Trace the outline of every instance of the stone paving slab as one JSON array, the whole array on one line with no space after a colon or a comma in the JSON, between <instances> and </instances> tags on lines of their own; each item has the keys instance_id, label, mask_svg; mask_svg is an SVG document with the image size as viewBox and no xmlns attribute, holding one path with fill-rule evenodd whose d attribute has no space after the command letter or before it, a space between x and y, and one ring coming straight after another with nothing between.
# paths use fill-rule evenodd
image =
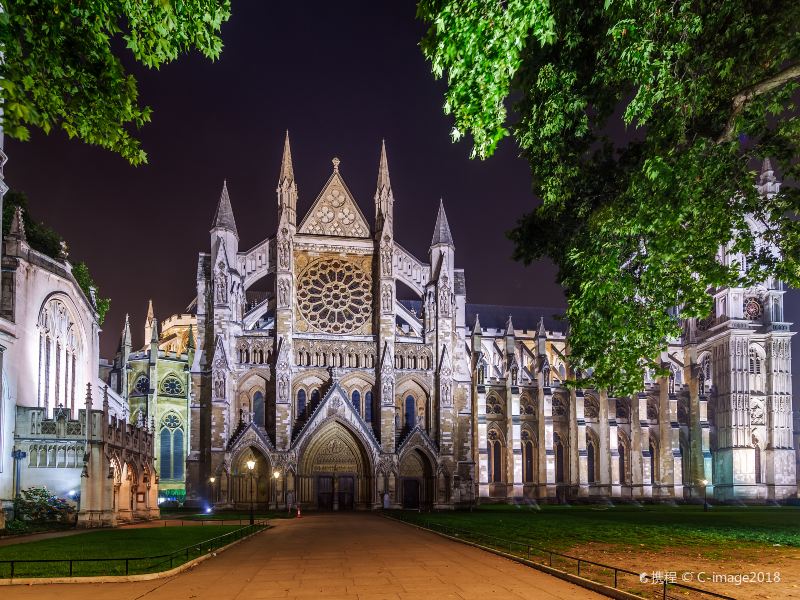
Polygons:
<instances>
[{"instance_id":1,"label":"stone paving slab","mask_svg":"<svg viewBox=\"0 0 800 600\"><path fill-rule=\"evenodd\" d=\"M165 579L127 583L39 585L5 587L2 591L3 600L59 599L64 600L240 600L322 598L326 600L400 600L423 599L483 600L487 598L551 600L557 598L576 600L603 598L594 592L492 554L372 514L358 513L308 515L300 520L275 520L273 529L259 534L182 574Z\"/></svg>"}]
</instances>

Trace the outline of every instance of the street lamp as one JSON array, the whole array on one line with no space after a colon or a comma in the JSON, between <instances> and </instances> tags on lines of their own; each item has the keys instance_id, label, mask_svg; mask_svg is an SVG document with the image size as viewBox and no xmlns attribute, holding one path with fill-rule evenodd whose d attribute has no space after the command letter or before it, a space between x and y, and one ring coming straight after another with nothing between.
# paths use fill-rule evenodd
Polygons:
<instances>
[{"instance_id":1,"label":"street lamp","mask_svg":"<svg viewBox=\"0 0 800 600\"><path fill-rule=\"evenodd\" d=\"M215 502L214 487L214 486L216 479L213 475L209 478L209 482L211 487L211 496L210 501L209 512L212 510Z\"/></svg>"},{"instance_id":2,"label":"street lamp","mask_svg":"<svg viewBox=\"0 0 800 600\"><path fill-rule=\"evenodd\" d=\"M255 460L251 459L246 462L246 463L250 476L250 525L254 525L254 511L253 488L253 472L255 465Z\"/></svg>"},{"instance_id":3,"label":"street lamp","mask_svg":"<svg viewBox=\"0 0 800 600\"><path fill-rule=\"evenodd\" d=\"M708 511L707 491L708 481L704 479L700 481L704 487L704 512Z\"/></svg>"},{"instance_id":4,"label":"street lamp","mask_svg":"<svg viewBox=\"0 0 800 600\"><path fill-rule=\"evenodd\" d=\"M281 474L280 470L274 470L273 472L273 476L275 481L274 490L274 495L275 509L277 510L278 506L277 499L277 488L278 480Z\"/></svg>"}]
</instances>

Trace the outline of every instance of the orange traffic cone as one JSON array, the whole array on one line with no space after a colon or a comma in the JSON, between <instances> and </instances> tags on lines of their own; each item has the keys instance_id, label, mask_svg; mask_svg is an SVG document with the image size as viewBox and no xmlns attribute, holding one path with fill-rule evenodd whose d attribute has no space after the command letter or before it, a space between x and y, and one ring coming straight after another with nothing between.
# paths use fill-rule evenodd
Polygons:
<instances>
[{"instance_id":1,"label":"orange traffic cone","mask_svg":"<svg viewBox=\"0 0 800 600\"><path fill-rule=\"evenodd\" d=\"M302 518L301 513L300 505L298 503L297 508L296 518Z\"/></svg>"}]
</instances>

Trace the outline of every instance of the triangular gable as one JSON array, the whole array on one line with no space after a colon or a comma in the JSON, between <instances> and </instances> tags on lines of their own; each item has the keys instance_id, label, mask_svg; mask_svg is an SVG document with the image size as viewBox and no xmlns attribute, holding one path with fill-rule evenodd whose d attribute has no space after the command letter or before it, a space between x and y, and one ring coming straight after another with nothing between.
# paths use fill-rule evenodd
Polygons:
<instances>
[{"instance_id":1,"label":"triangular gable","mask_svg":"<svg viewBox=\"0 0 800 600\"><path fill-rule=\"evenodd\" d=\"M337 380L331 386L314 411L298 433L292 444L292 448L301 448L306 440L326 422L332 418L348 424L352 430L359 433L363 441L367 441L367 451L372 453L374 460L380 452L380 445L374 433L353 406Z\"/></svg>"},{"instance_id":2,"label":"triangular gable","mask_svg":"<svg viewBox=\"0 0 800 600\"><path fill-rule=\"evenodd\" d=\"M312 206L301 223L298 233L344 237L370 238L370 228L363 213L358 206L339 173L337 168L330 177Z\"/></svg>"},{"instance_id":3,"label":"triangular gable","mask_svg":"<svg viewBox=\"0 0 800 600\"><path fill-rule=\"evenodd\" d=\"M213 357L213 365L215 369L223 369L227 370L229 368L229 364L222 337L218 335L215 343Z\"/></svg>"}]
</instances>

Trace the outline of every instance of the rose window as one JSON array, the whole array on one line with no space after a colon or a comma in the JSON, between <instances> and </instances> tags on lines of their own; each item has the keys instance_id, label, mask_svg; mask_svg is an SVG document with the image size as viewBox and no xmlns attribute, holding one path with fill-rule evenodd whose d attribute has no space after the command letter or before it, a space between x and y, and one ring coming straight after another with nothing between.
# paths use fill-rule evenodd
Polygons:
<instances>
[{"instance_id":1,"label":"rose window","mask_svg":"<svg viewBox=\"0 0 800 600\"><path fill-rule=\"evenodd\" d=\"M371 316L371 284L369 275L354 263L340 259L320 259L311 263L299 276L297 298L299 311L309 324L317 330L330 333L349 333L361 327Z\"/></svg>"}]
</instances>

